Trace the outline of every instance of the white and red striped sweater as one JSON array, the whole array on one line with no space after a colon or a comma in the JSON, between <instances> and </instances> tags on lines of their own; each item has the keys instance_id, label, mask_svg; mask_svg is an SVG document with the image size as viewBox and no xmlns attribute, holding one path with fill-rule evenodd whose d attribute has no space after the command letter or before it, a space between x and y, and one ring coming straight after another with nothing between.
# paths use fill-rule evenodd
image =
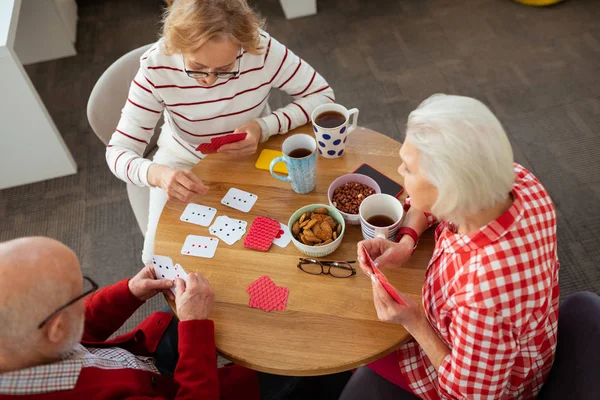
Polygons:
<instances>
[{"instance_id":1,"label":"white and red striped sweater","mask_svg":"<svg viewBox=\"0 0 600 400\"><path fill-rule=\"evenodd\" d=\"M182 55L164 55L164 38L160 40L141 57L139 70L131 85L127 101L122 111L122 116L107 148L106 157L110 169L120 179L138 186L148 186L147 171L152 162L142 157L145 149L154 133L154 128L162 112L173 135L173 140L186 151L200 159L205 156L195 150L198 144L210 141L212 137L231 133L239 126L256 119L263 128L263 141L276 134L282 134L308 122L312 111L319 105L335 100L334 94L325 79L307 63L265 32L261 32L261 45L264 54L254 55L244 52L240 56L240 75L227 81L218 80L211 87L203 87L185 74ZM268 104L268 98L272 88L283 90L294 98L294 102L272 113Z\"/></svg>"}]
</instances>

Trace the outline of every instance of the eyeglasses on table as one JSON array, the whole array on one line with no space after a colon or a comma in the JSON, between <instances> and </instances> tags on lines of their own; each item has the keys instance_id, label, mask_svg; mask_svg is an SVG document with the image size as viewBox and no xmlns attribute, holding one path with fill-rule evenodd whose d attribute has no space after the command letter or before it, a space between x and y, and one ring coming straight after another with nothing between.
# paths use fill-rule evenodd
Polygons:
<instances>
[{"instance_id":1,"label":"eyeglasses on table","mask_svg":"<svg viewBox=\"0 0 600 400\"><path fill-rule=\"evenodd\" d=\"M357 261L338 261L318 260L307 258L300 258L297 267L304 272L314 275L319 275L321 274L330 275L337 278L347 278L356 275L356 270L350 265Z\"/></svg>"}]
</instances>

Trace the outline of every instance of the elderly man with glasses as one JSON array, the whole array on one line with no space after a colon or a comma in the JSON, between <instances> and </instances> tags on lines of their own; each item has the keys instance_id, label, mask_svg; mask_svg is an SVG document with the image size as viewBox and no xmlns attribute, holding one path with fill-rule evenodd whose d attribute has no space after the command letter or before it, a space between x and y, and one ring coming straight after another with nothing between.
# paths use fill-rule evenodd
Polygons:
<instances>
[{"instance_id":1,"label":"elderly man with glasses","mask_svg":"<svg viewBox=\"0 0 600 400\"><path fill-rule=\"evenodd\" d=\"M0 244L0 398L39 399L224 399L258 398L258 380L255 372L236 366L217 369L213 322L208 319L213 301L213 293L208 282L200 274L189 273L187 283L177 280L175 296L169 289L174 285L170 280L156 280L152 266L146 266L137 275L95 292L98 287L90 278L83 277L77 257L71 250L59 242L48 238L35 237L12 240ZM155 312L130 333L107 340L146 300L161 292L175 300L180 323L167 312Z\"/></svg>"},{"instance_id":2,"label":"elderly man with glasses","mask_svg":"<svg viewBox=\"0 0 600 400\"><path fill-rule=\"evenodd\" d=\"M68 247L52 239L40 237L31 237L0 243L0 400L15 398L64 400L99 399L160 400L170 399L273 400L302 400L306 399L337 400L350 376L350 372L314 377L290 377L259 373L234 365L217 369L213 321L208 319L213 303L213 292L207 280L195 273L188 273L187 283L179 279L175 283L175 296L171 291L173 284L170 280L157 280L151 265L145 267L136 276L97 291L98 285L88 277L83 277L77 257ZM179 321L169 312L155 312L130 333L107 340L144 302L161 292L175 302ZM332 269L342 270L346 263L335 264Z\"/></svg>"}]
</instances>

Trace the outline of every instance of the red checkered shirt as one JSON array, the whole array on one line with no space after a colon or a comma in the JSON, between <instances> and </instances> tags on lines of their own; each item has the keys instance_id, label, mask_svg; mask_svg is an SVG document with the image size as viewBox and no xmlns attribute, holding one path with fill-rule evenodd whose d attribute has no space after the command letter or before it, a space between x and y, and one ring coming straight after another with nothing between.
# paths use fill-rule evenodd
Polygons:
<instances>
[{"instance_id":1,"label":"red checkered shirt","mask_svg":"<svg viewBox=\"0 0 600 400\"><path fill-rule=\"evenodd\" d=\"M475 232L464 235L458 235L449 223L441 222L436 229L436 246L427 270L423 290L423 305L429 323L451 351L436 371L422 348L414 340L399 348L400 370L414 393L424 399L461 399L465 398L492 399L535 398L551 368L556 348L559 292L558 280L559 264L557 256L556 217L551 198L538 180L522 166L515 164L514 204L501 217Z\"/></svg>"}]
</instances>

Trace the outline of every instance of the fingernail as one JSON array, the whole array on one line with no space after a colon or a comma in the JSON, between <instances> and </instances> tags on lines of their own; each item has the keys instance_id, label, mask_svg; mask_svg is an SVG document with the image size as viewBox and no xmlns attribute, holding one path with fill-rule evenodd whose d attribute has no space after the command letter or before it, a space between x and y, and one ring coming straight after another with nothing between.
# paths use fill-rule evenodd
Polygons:
<instances>
[{"instance_id":1,"label":"fingernail","mask_svg":"<svg viewBox=\"0 0 600 400\"><path fill-rule=\"evenodd\" d=\"M361 263L364 261L362 256L359 256L358 258Z\"/></svg>"},{"instance_id":2,"label":"fingernail","mask_svg":"<svg viewBox=\"0 0 600 400\"><path fill-rule=\"evenodd\" d=\"M169 281L167 283L168 288L169 287L173 286L173 282Z\"/></svg>"},{"instance_id":3,"label":"fingernail","mask_svg":"<svg viewBox=\"0 0 600 400\"><path fill-rule=\"evenodd\" d=\"M374 275L371 274L371 279L373 284L376 284L377 282L377 281Z\"/></svg>"},{"instance_id":4,"label":"fingernail","mask_svg":"<svg viewBox=\"0 0 600 400\"><path fill-rule=\"evenodd\" d=\"M379 268L379 263L378 262L374 262L374 266L378 268Z\"/></svg>"}]
</instances>

